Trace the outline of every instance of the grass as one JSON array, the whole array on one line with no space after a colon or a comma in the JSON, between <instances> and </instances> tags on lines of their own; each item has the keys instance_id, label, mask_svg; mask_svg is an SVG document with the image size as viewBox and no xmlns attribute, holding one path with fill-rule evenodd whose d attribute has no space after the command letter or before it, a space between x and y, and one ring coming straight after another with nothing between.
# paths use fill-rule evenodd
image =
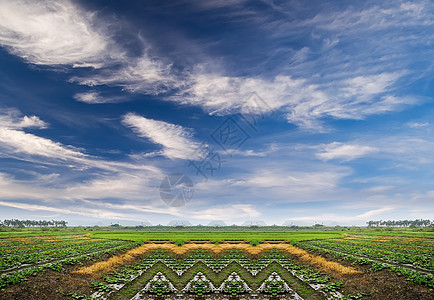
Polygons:
<instances>
[{"instance_id":1,"label":"grass","mask_svg":"<svg viewBox=\"0 0 434 300\"><path fill-rule=\"evenodd\" d=\"M92 232L92 236L98 238L137 241L182 241L186 242L193 241L207 241L212 242L216 241L237 242L249 242L253 240L279 242L296 241L338 238L343 237L343 233L340 231L148 231L145 230L141 231L100 231Z\"/></svg>"}]
</instances>

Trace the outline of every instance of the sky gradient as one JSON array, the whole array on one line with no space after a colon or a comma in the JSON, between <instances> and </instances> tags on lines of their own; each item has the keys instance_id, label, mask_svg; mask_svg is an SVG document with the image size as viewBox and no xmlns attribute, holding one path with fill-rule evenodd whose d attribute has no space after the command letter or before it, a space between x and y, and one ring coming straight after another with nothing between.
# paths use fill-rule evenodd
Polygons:
<instances>
[{"instance_id":1,"label":"sky gradient","mask_svg":"<svg viewBox=\"0 0 434 300\"><path fill-rule=\"evenodd\" d=\"M44 1L0 0L0 219L63 219L72 225L137 224L143 223L166 224L173 220L186 220L193 224L206 224L214 220L222 220L228 224L263 221L267 224L324 225L364 225L367 220L434 218L434 101L434 4L430 1L279 1L218 0L210 1L179 0L115 1ZM161 184L169 174L184 174L193 185L185 205L171 207L161 197Z\"/></svg>"}]
</instances>

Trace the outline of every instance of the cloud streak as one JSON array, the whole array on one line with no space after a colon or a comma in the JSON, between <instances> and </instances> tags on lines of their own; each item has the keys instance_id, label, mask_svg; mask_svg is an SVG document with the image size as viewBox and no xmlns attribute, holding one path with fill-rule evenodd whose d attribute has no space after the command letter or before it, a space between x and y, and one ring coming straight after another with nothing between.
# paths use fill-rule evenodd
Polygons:
<instances>
[{"instance_id":1,"label":"cloud streak","mask_svg":"<svg viewBox=\"0 0 434 300\"><path fill-rule=\"evenodd\" d=\"M133 164L125 162L109 161L105 160L86 154L82 150L75 147L56 142L48 138L38 136L34 134L25 132L24 129L32 128L43 129L47 128L48 124L36 116L27 116L19 117L19 111L12 109L7 109L4 114L0 114L0 147L3 151L1 156L5 157L9 157L44 165L45 164L61 165L84 170L84 169L93 168L115 171L126 170L124 169L149 171L161 175L161 171L157 168L150 165L137 164Z\"/></svg>"},{"instance_id":2,"label":"cloud streak","mask_svg":"<svg viewBox=\"0 0 434 300\"><path fill-rule=\"evenodd\" d=\"M378 149L374 147L355 144L347 144L336 142L334 142L323 146L323 150L315 155L323 160L341 159L345 161L349 161L378 151Z\"/></svg>"},{"instance_id":3,"label":"cloud streak","mask_svg":"<svg viewBox=\"0 0 434 300\"><path fill-rule=\"evenodd\" d=\"M140 57L131 57L123 47L112 38L117 33L109 30L106 24L96 12L90 12L86 11L74 3L67 0L58 1L46 0L37 2L24 0L11 1L6 0L1 2L0 17L0 44L14 54L33 64L39 65L58 66L66 65L76 68L89 68L85 74L72 77L70 81L92 87L102 85L119 86L132 93L158 94L173 88L175 82L171 74L171 66L151 57L145 51ZM79 101L90 103L99 103L112 102L112 99L102 98L89 93L76 96Z\"/></svg>"},{"instance_id":4,"label":"cloud streak","mask_svg":"<svg viewBox=\"0 0 434 300\"><path fill-rule=\"evenodd\" d=\"M136 58L122 58L119 62L120 66L109 66L95 71L90 74L82 76L75 76L71 78L70 82L76 82L82 85L93 87L104 85L109 86L122 87L125 91L133 93L157 95L166 92L175 88L181 84L171 72L171 66L163 63L144 54L143 56ZM109 98L105 101L99 97L99 103L110 102Z\"/></svg>"},{"instance_id":5,"label":"cloud streak","mask_svg":"<svg viewBox=\"0 0 434 300\"><path fill-rule=\"evenodd\" d=\"M83 64L92 64L99 63L104 55L108 43L106 38L92 26L94 19L93 14L81 10L68 1L10 1L6 0L1 2L0 17L0 44L4 46L12 53L34 64L42 65Z\"/></svg>"},{"instance_id":6,"label":"cloud streak","mask_svg":"<svg viewBox=\"0 0 434 300\"><path fill-rule=\"evenodd\" d=\"M162 146L162 150L158 153L172 159L193 159L194 153L200 145L198 142L194 141L192 137L193 135L192 130L183 127L179 125L171 124L166 122L150 119L131 113L124 115L122 121L124 125L132 129L138 136L147 138L152 142L161 146Z\"/></svg>"},{"instance_id":7,"label":"cloud streak","mask_svg":"<svg viewBox=\"0 0 434 300\"><path fill-rule=\"evenodd\" d=\"M179 95L170 99L186 104L200 106L206 111L212 114L223 115L242 112L243 104L254 91L263 98L268 106L263 106L264 112L279 109L286 113L287 120L302 127L312 129L321 129L321 119L328 117L339 119L361 119L367 116L395 110L405 105L413 105L417 100L404 97L397 97L387 94L402 76L400 73L382 73L366 76L359 76L332 83L314 84L305 79L280 75L271 80L245 77L233 77L205 74L197 74L192 77L190 86Z\"/></svg>"}]
</instances>

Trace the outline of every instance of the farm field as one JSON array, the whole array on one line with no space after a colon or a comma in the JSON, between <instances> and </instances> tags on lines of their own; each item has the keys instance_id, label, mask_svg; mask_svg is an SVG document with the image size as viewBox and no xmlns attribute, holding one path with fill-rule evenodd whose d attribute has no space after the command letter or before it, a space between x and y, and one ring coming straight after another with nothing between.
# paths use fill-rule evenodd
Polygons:
<instances>
[{"instance_id":1,"label":"farm field","mask_svg":"<svg viewBox=\"0 0 434 300\"><path fill-rule=\"evenodd\" d=\"M24 236L11 234L0 239L0 299L259 299L434 299L434 278L434 238L420 237L345 233L337 231L266 231L254 230L225 232L216 230L209 232L179 230L175 232L163 231L97 231L90 233Z\"/></svg>"},{"instance_id":2,"label":"farm field","mask_svg":"<svg viewBox=\"0 0 434 300\"><path fill-rule=\"evenodd\" d=\"M213 230L209 231L112 231L96 232L92 234L93 237L109 239L113 239L137 241L146 241L159 242L176 241L205 242L233 242L237 243L242 242L258 241L277 242L282 242L308 240L320 239L337 238L342 237L343 233L340 231L263 231L257 230L253 231L249 230L243 231L218 231Z\"/></svg>"}]
</instances>

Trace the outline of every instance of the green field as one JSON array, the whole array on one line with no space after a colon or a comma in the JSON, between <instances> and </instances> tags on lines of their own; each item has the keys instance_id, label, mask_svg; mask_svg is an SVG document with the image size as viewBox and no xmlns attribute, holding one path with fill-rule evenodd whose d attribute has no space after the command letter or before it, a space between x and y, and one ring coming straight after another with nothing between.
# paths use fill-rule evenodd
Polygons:
<instances>
[{"instance_id":1,"label":"green field","mask_svg":"<svg viewBox=\"0 0 434 300\"><path fill-rule=\"evenodd\" d=\"M79 234L84 234L88 233L88 232L81 230L76 230L64 229L57 231L46 231L39 229L24 229L26 230L14 231L0 232L0 238L8 238L19 237L40 236L53 236L60 235Z\"/></svg>"},{"instance_id":2,"label":"green field","mask_svg":"<svg viewBox=\"0 0 434 300\"><path fill-rule=\"evenodd\" d=\"M321 239L339 238L344 236L342 231L105 231L103 232L96 232L92 233L92 236L98 238L123 240L136 241L163 241L206 242L248 242L253 241L278 242L297 241Z\"/></svg>"},{"instance_id":3,"label":"green field","mask_svg":"<svg viewBox=\"0 0 434 300\"><path fill-rule=\"evenodd\" d=\"M352 231L351 234L360 234L365 235L370 234L374 235L391 236L413 237L430 238L434 238L434 231L416 231L413 229L396 229L392 230L370 230L356 231Z\"/></svg>"},{"instance_id":4,"label":"green field","mask_svg":"<svg viewBox=\"0 0 434 300\"><path fill-rule=\"evenodd\" d=\"M343 237L345 233L352 234L391 236L434 238L434 231L430 231L430 228L417 229L411 228L381 228L375 229L353 228L347 228L344 230L333 230L333 228L325 228L320 230L306 229L274 228L251 228L247 227L242 229L229 227L225 228L203 228L191 227L181 228L159 227L142 228L141 229L124 227L119 229L109 228L100 229L75 227L77 228L58 228L42 229L38 228L10 229L0 233L0 238L32 236L46 236L72 234L84 234L88 233L95 237L109 239L137 241L176 241L180 240L185 241L209 242L220 241L249 241L253 240L262 241L295 241L336 238Z\"/></svg>"}]
</instances>

